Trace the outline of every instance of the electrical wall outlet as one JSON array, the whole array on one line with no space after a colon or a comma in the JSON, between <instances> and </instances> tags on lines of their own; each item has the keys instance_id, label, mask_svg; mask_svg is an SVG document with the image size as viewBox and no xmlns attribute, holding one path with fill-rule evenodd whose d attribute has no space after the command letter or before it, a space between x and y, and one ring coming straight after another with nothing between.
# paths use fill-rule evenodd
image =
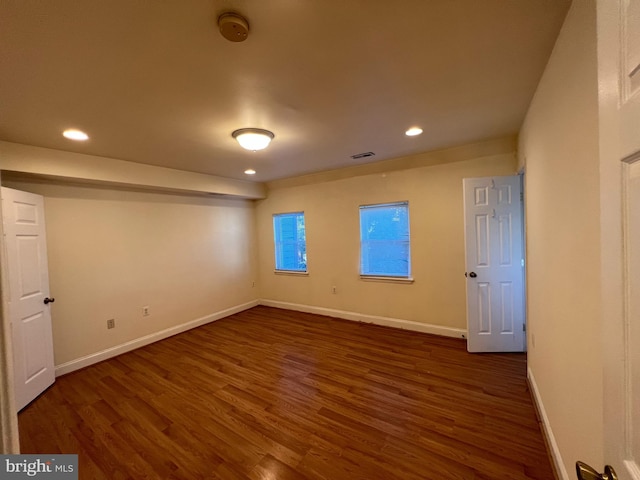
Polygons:
<instances>
[{"instance_id":1,"label":"electrical wall outlet","mask_svg":"<svg viewBox=\"0 0 640 480\"><path fill-rule=\"evenodd\" d=\"M115 328L115 319L108 319L107 322L107 329L111 329Z\"/></svg>"},{"instance_id":2,"label":"electrical wall outlet","mask_svg":"<svg viewBox=\"0 0 640 480\"><path fill-rule=\"evenodd\" d=\"M150 307L148 306L143 306L142 308L142 312L143 316L150 316Z\"/></svg>"}]
</instances>

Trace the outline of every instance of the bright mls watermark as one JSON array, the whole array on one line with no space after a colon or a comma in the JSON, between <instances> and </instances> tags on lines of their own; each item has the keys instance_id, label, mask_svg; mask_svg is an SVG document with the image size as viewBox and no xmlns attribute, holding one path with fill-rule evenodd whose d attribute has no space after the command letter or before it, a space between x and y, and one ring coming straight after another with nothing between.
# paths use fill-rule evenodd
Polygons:
<instances>
[{"instance_id":1,"label":"bright mls watermark","mask_svg":"<svg viewBox=\"0 0 640 480\"><path fill-rule=\"evenodd\" d=\"M27 455L0 455L0 480L27 479L72 480L78 480L78 455L66 454L44 455L37 455L29 454Z\"/></svg>"}]
</instances>

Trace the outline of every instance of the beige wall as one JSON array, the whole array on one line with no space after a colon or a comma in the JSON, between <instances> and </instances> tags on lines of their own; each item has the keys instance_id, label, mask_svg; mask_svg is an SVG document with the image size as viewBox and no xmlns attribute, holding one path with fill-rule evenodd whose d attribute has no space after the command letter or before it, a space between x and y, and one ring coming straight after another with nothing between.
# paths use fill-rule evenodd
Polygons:
<instances>
[{"instance_id":1,"label":"beige wall","mask_svg":"<svg viewBox=\"0 0 640 480\"><path fill-rule=\"evenodd\" d=\"M597 67L595 2L582 0L573 3L528 113L520 135L519 159L526 164L526 201L527 231L529 367L535 381L566 474L573 478L574 462L579 459L598 467L603 464L603 405L601 330L600 246Z\"/></svg>"},{"instance_id":2,"label":"beige wall","mask_svg":"<svg viewBox=\"0 0 640 480\"><path fill-rule=\"evenodd\" d=\"M252 201L219 199L83 187L9 182L7 186L44 195L51 293L57 299L52 308L55 360L58 365L236 306L257 300L258 294L251 282L257 280L254 207ZM106 330L106 319L116 320L116 329ZM142 317L142 306L150 306L151 316Z\"/></svg>"},{"instance_id":3,"label":"beige wall","mask_svg":"<svg viewBox=\"0 0 640 480\"><path fill-rule=\"evenodd\" d=\"M3 162L24 160L42 178L24 179L12 174L3 180L4 185L45 196L51 291L57 299L53 309L55 363L66 372L83 363L83 359L233 307L266 299L417 322L465 331L464 253L461 186L463 177L513 174L515 167L515 138L504 138L382 162L361 168L346 179L342 171L325 173L321 176L274 182L268 200L255 205L252 201L138 191L110 186L110 179L98 179L103 185L74 185L51 178L47 165L55 164L49 154L65 159L64 153L4 143ZM411 212L413 284L366 282L358 278L358 205L365 204L409 199ZM306 211L310 276L300 277L273 275L272 213L300 209ZM67 162L70 178L85 181L75 156ZM115 318L116 329L106 330L106 319ZM142 317L142 306L150 305L151 317ZM335 284L338 294L330 293Z\"/></svg>"},{"instance_id":4,"label":"beige wall","mask_svg":"<svg viewBox=\"0 0 640 480\"><path fill-rule=\"evenodd\" d=\"M516 165L514 153L503 153L469 159L469 149L464 149L465 158L424 154L411 163L423 162L426 166L416 168L344 178L336 171L337 180L330 180L323 174L321 182L269 189L267 199L257 202L257 218L259 245L261 296L267 300L398 319L466 330L465 264L462 185L462 178L514 174ZM400 284L366 281L359 279L359 205L399 201L409 200L413 284ZM305 277L274 274L274 251L272 214L304 210L306 226L309 276ZM429 160L436 157L448 158L445 163L434 164ZM398 162L407 165L407 158ZM338 293L331 293L334 285ZM391 169L393 162L386 165Z\"/></svg>"}]
</instances>

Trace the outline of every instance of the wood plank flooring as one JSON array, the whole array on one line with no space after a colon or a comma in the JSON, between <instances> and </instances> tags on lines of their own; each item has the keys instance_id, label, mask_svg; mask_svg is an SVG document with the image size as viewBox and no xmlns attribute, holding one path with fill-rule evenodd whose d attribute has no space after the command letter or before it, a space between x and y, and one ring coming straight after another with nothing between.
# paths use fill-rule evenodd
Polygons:
<instances>
[{"instance_id":1,"label":"wood plank flooring","mask_svg":"<svg viewBox=\"0 0 640 480\"><path fill-rule=\"evenodd\" d=\"M351 480L554 479L526 382L526 357L521 354L467 354L464 341L258 306L241 313L64 376L19 414L22 453L79 453L80 479L173 479L288 480L296 479Z\"/></svg>"}]
</instances>

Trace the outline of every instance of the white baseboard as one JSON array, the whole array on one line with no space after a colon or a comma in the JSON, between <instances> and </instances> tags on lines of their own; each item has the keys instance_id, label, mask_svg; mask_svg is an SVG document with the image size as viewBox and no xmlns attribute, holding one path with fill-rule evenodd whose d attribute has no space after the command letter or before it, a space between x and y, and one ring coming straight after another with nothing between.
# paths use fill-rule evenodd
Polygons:
<instances>
[{"instance_id":1,"label":"white baseboard","mask_svg":"<svg viewBox=\"0 0 640 480\"><path fill-rule=\"evenodd\" d=\"M570 477L566 469L558 446L556 441L539 392L533 373L529 367L527 369L527 375L537 409L540 415L543 427L550 449L556 472L560 476L560 480L570 480Z\"/></svg>"},{"instance_id":2,"label":"white baseboard","mask_svg":"<svg viewBox=\"0 0 640 480\"><path fill-rule=\"evenodd\" d=\"M260 305L323 315L354 321L369 323L420 332L459 338L466 337L466 330L386 317L376 316L320 307L262 299L236 306L163 330L130 341L56 366L55 371L56 376L60 376L158 341L251 308Z\"/></svg>"},{"instance_id":3,"label":"white baseboard","mask_svg":"<svg viewBox=\"0 0 640 480\"><path fill-rule=\"evenodd\" d=\"M55 367L55 376L60 376L102 361L175 335L189 330L212 322L259 305L260 301L257 300L232 307L170 328L153 333L119 345L64 363Z\"/></svg>"},{"instance_id":4,"label":"white baseboard","mask_svg":"<svg viewBox=\"0 0 640 480\"><path fill-rule=\"evenodd\" d=\"M388 317L376 316L321 307L290 303L265 299L261 299L260 304L266 306L284 309L329 316L354 321L392 327L402 329L451 337L462 338L466 338L467 334L467 330L457 328L447 327Z\"/></svg>"}]
</instances>

